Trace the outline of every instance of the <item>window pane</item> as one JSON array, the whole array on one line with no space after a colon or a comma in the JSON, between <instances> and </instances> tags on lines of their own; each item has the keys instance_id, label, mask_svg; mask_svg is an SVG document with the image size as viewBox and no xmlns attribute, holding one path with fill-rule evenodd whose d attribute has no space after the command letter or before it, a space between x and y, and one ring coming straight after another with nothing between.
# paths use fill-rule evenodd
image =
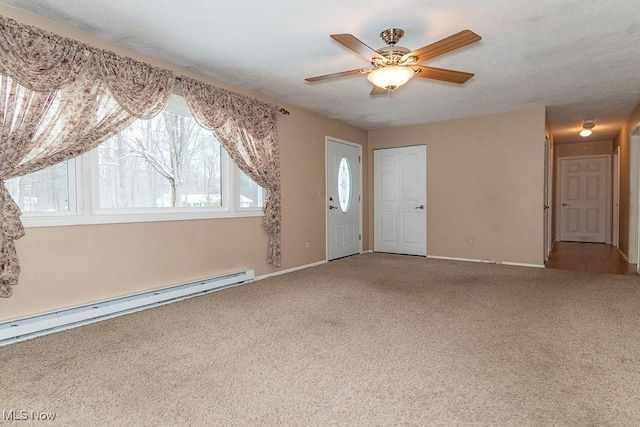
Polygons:
<instances>
[{"instance_id":1,"label":"window pane","mask_svg":"<svg viewBox=\"0 0 640 427\"><path fill-rule=\"evenodd\" d=\"M243 172L239 171L240 180L239 187L239 208L262 208L264 205L264 196L265 194L264 189L257 184Z\"/></svg>"},{"instance_id":2,"label":"window pane","mask_svg":"<svg viewBox=\"0 0 640 427\"><path fill-rule=\"evenodd\" d=\"M98 156L100 208L151 208L174 207L222 207L221 147L210 131L202 129L192 117L165 111L152 119L136 121L128 128L99 147Z\"/></svg>"},{"instance_id":3,"label":"window pane","mask_svg":"<svg viewBox=\"0 0 640 427\"><path fill-rule=\"evenodd\" d=\"M339 203L342 211L346 213L349 209L351 198L351 186L352 182L351 173L351 169L347 158L343 157L340 162L338 172L338 193Z\"/></svg>"},{"instance_id":4,"label":"window pane","mask_svg":"<svg viewBox=\"0 0 640 427\"><path fill-rule=\"evenodd\" d=\"M69 212L69 195L68 162L61 163L36 172L6 181L6 185L9 192L20 208L24 213L31 212Z\"/></svg>"}]
</instances>

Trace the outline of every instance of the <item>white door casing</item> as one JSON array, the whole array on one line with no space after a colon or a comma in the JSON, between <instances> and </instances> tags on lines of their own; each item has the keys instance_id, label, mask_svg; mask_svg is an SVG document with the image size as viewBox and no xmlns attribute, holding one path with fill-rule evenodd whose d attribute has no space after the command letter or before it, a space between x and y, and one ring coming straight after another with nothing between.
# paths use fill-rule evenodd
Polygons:
<instances>
[{"instance_id":1,"label":"white door casing","mask_svg":"<svg viewBox=\"0 0 640 427\"><path fill-rule=\"evenodd\" d=\"M628 263L637 264L637 271L640 275L640 262L637 261L640 259L640 211L640 127L633 130L630 135L629 158L629 195L628 240Z\"/></svg>"},{"instance_id":2,"label":"white door casing","mask_svg":"<svg viewBox=\"0 0 640 427\"><path fill-rule=\"evenodd\" d=\"M356 145L334 139L326 138L326 198L327 220L327 259L331 260L359 253L361 253L361 147Z\"/></svg>"},{"instance_id":3,"label":"white door casing","mask_svg":"<svg viewBox=\"0 0 640 427\"><path fill-rule=\"evenodd\" d=\"M610 193L608 175L608 156L595 156L591 157L560 158L560 240L565 241L594 242L605 243L607 239L608 216L608 197Z\"/></svg>"},{"instance_id":4,"label":"white door casing","mask_svg":"<svg viewBox=\"0 0 640 427\"><path fill-rule=\"evenodd\" d=\"M552 247L552 232L551 228L552 220L552 193L551 189L552 178L551 174L552 168L552 158L551 141L546 137L545 144L544 173L544 202L543 211L544 233L544 246L543 250L545 263L549 259L549 255Z\"/></svg>"},{"instance_id":5,"label":"white door casing","mask_svg":"<svg viewBox=\"0 0 640 427\"><path fill-rule=\"evenodd\" d=\"M619 226L620 222L619 208L620 194L620 147L617 147L614 153L613 162L613 203L612 226L612 243L614 247L619 248L619 244L620 230Z\"/></svg>"},{"instance_id":6,"label":"white door casing","mask_svg":"<svg viewBox=\"0 0 640 427\"><path fill-rule=\"evenodd\" d=\"M427 213L426 200L426 145L374 150L374 251L426 256L426 217Z\"/></svg>"}]
</instances>

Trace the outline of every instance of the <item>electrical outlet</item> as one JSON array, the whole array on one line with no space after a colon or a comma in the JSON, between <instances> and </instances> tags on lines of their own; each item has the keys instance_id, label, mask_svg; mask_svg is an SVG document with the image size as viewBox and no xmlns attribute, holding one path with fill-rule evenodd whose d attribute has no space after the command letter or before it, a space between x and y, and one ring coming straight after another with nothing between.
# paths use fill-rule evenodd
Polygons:
<instances>
[{"instance_id":1,"label":"electrical outlet","mask_svg":"<svg viewBox=\"0 0 640 427\"><path fill-rule=\"evenodd\" d=\"M310 244L307 240L305 243L305 248L308 249L310 248Z\"/></svg>"},{"instance_id":2,"label":"electrical outlet","mask_svg":"<svg viewBox=\"0 0 640 427\"><path fill-rule=\"evenodd\" d=\"M474 245L475 243L475 239L474 237L470 237L468 240L468 244L470 245Z\"/></svg>"}]
</instances>

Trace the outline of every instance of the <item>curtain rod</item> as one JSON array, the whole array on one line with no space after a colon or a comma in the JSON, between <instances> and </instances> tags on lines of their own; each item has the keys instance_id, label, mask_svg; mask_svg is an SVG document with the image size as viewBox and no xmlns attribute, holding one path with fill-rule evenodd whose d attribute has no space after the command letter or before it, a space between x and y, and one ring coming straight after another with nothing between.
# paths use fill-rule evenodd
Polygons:
<instances>
[{"instance_id":1,"label":"curtain rod","mask_svg":"<svg viewBox=\"0 0 640 427\"><path fill-rule=\"evenodd\" d=\"M284 115L290 115L290 113L289 111L285 109L280 107L279 110L280 113ZM181 82L182 81L182 77L180 76L176 76L175 79L179 82Z\"/></svg>"}]
</instances>

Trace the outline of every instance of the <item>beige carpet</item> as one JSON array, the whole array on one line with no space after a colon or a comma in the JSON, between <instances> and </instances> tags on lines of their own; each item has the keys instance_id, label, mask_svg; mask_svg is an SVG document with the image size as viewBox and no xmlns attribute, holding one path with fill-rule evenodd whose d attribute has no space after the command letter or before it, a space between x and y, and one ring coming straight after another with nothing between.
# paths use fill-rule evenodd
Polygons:
<instances>
[{"instance_id":1,"label":"beige carpet","mask_svg":"<svg viewBox=\"0 0 640 427\"><path fill-rule=\"evenodd\" d=\"M382 254L365 254L104 322L0 348L0 410L55 411L57 421L35 424L80 426L101 425L353 425L524 426L528 425L599 426L640 425L640 278L435 260Z\"/></svg>"}]
</instances>

